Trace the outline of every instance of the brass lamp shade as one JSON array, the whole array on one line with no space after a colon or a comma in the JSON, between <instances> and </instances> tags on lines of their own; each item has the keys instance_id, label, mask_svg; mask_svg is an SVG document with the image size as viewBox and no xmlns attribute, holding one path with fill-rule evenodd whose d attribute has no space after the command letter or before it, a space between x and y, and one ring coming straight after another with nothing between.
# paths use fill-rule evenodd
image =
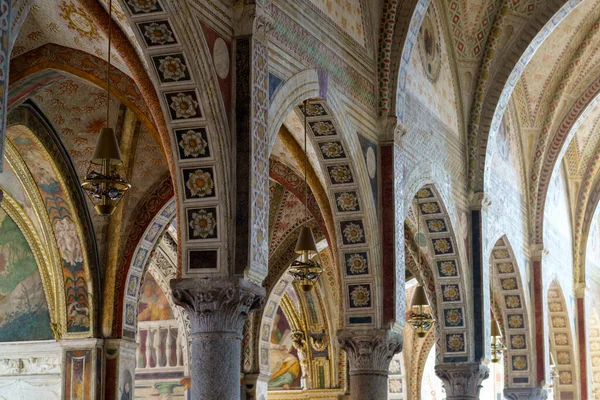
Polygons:
<instances>
[{"instance_id":1,"label":"brass lamp shade","mask_svg":"<svg viewBox=\"0 0 600 400\"><path fill-rule=\"evenodd\" d=\"M422 285L418 285L415 289L412 299L411 303L411 307L425 306L429 305L424 288Z\"/></svg>"},{"instance_id":2,"label":"brass lamp shade","mask_svg":"<svg viewBox=\"0 0 600 400\"><path fill-rule=\"evenodd\" d=\"M123 162L116 136L112 128L104 127L100 132L98 139L92 158L91 163L101 165L104 160L109 160L110 165L121 165Z\"/></svg>"},{"instance_id":3,"label":"brass lamp shade","mask_svg":"<svg viewBox=\"0 0 600 400\"><path fill-rule=\"evenodd\" d=\"M296 254L303 254L304 252L308 252L308 254L317 254L317 249L314 237L311 228L307 226L303 226L301 230L298 239L295 249Z\"/></svg>"},{"instance_id":4,"label":"brass lamp shade","mask_svg":"<svg viewBox=\"0 0 600 400\"><path fill-rule=\"evenodd\" d=\"M502 336L501 330L500 330L498 322L494 319L492 319L491 330L491 336L494 338L501 338Z\"/></svg>"}]
</instances>

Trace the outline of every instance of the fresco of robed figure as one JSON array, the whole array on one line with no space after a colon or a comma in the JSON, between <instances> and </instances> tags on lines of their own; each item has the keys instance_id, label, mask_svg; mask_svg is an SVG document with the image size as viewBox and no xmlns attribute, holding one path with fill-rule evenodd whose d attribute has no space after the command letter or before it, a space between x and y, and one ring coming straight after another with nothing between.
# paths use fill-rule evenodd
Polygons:
<instances>
[{"instance_id":1,"label":"fresco of robed figure","mask_svg":"<svg viewBox=\"0 0 600 400\"><path fill-rule=\"evenodd\" d=\"M281 390L300 389L300 364L297 355L297 350L293 347L291 337L292 330L287 319L279 307L274 318L273 328L270 339L270 354L269 358L271 378L268 385L268 389Z\"/></svg>"}]
</instances>

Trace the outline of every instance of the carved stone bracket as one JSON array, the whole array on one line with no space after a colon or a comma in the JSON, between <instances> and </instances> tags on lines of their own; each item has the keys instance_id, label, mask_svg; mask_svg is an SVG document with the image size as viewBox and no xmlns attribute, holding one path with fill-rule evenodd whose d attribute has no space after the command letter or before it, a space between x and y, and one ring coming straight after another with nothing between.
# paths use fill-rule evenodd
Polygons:
<instances>
[{"instance_id":1,"label":"carved stone bracket","mask_svg":"<svg viewBox=\"0 0 600 400\"><path fill-rule=\"evenodd\" d=\"M469 195L469 202L472 209L479 210L484 210L488 209L491 205L491 199L487 193L481 192L474 192Z\"/></svg>"},{"instance_id":2,"label":"carved stone bracket","mask_svg":"<svg viewBox=\"0 0 600 400\"><path fill-rule=\"evenodd\" d=\"M170 285L172 290L174 302L185 309L189 314L191 325L191 337L208 333L226 333L233 334L241 339L243 324L250 313L262 307L265 296L265 289L240 278L200 278L198 279L179 279L171 280Z\"/></svg>"},{"instance_id":3,"label":"carved stone bracket","mask_svg":"<svg viewBox=\"0 0 600 400\"><path fill-rule=\"evenodd\" d=\"M504 395L506 399L513 400L547 400L547 393L545 389L541 388L505 388L504 391Z\"/></svg>"},{"instance_id":4,"label":"carved stone bracket","mask_svg":"<svg viewBox=\"0 0 600 400\"><path fill-rule=\"evenodd\" d=\"M349 359L350 371L350 375L367 374L377 374L387 376L390 362L394 355L398 353L402 350L403 338L400 334L387 330L375 330L363 331L346 329L337 331L338 342L341 348L345 350Z\"/></svg>"},{"instance_id":5,"label":"carved stone bracket","mask_svg":"<svg viewBox=\"0 0 600 400\"><path fill-rule=\"evenodd\" d=\"M463 363L459 364L444 364L435 366L435 373L443 382L448 400L454 400L479 399L479 393L482 386L482 382L489 377L489 368L479 363Z\"/></svg>"}]
</instances>

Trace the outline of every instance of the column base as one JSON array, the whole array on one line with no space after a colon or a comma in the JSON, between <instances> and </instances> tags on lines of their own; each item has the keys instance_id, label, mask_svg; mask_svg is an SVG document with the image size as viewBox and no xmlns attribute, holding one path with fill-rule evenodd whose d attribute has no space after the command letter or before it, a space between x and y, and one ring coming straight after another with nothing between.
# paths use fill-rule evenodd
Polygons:
<instances>
[{"instance_id":1,"label":"column base","mask_svg":"<svg viewBox=\"0 0 600 400\"><path fill-rule=\"evenodd\" d=\"M443 382L447 397L446 400L474 400L479 399L479 393L482 386L482 382L489 377L489 368L479 363L461 363L459 364L443 364L435 366L435 373Z\"/></svg>"},{"instance_id":2,"label":"column base","mask_svg":"<svg viewBox=\"0 0 600 400\"><path fill-rule=\"evenodd\" d=\"M545 389L539 388L505 388L504 391L504 398L511 400L547 400L547 393Z\"/></svg>"}]
</instances>

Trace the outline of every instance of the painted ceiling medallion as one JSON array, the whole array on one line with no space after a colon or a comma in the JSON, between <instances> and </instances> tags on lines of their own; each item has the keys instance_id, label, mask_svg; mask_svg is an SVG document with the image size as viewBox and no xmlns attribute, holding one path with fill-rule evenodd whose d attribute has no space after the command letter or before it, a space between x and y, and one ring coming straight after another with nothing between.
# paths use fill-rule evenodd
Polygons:
<instances>
[{"instance_id":1,"label":"painted ceiling medallion","mask_svg":"<svg viewBox=\"0 0 600 400\"><path fill-rule=\"evenodd\" d=\"M427 77L434 83L438 78L441 67L441 49L439 28L436 23L436 18L432 7L430 7L425 15L421 26L419 30L418 43L418 49L423 66Z\"/></svg>"},{"instance_id":2,"label":"painted ceiling medallion","mask_svg":"<svg viewBox=\"0 0 600 400\"><path fill-rule=\"evenodd\" d=\"M73 30L77 31L81 37L87 38L90 40L97 40L101 38L96 27L90 19L82 9L77 7L72 1L68 3L63 0L59 6L62 12L60 14L63 19L68 22L68 27Z\"/></svg>"}]
</instances>

